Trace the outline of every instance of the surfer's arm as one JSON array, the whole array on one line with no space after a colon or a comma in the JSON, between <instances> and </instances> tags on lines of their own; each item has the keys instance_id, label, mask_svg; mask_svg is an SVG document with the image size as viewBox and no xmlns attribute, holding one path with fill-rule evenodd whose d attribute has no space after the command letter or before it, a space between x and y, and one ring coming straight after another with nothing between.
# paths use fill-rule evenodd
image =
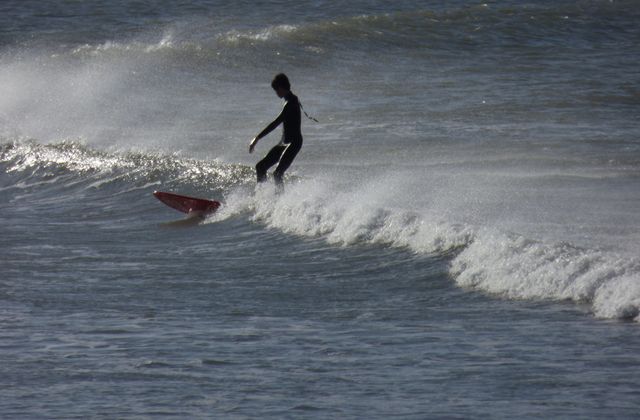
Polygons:
<instances>
[{"instance_id":1,"label":"surfer's arm","mask_svg":"<svg viewBox=\"0 0 640 420\"><path fill-rule=\"evenodd\" d=\"M274 121L273 121L255 137L251 142L249 148L250 154L259 140L267 135L272 131L280 124L283 122L285 113L286 105L285 107Z\"/></svg>"},{"instance_id":2,"label":"surfer's arm","mask_svg":"<svg viewBox=\"0 0 640 420\"><path fill-rule=\"evenodd\" d=\"M263 130L256 136L257 141L258 140L266 136L267 135L272 131L280 124L281 124L284 119L285 110L283 109L276 119L273 121Z\"/></svg>"}]
</instances>

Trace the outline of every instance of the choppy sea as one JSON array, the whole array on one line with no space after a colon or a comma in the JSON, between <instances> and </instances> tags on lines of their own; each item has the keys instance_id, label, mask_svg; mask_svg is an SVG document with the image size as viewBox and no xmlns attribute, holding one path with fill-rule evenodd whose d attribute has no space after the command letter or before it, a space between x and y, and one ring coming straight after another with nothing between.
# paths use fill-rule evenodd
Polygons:
<instances>
[{"instance_id":1,"label":"choppy sea","mask_svg":"<svg viewBox=\"0 0 640 420\"><path fill-rule=\"evenodd\" d=\"M300 1L65 1L5 0L0 7L0 418L139 418L367 418L637 418L640 408L640 12L636 1ZM303 123L304 147L288 173L285 192L277 196L271 183L256 189L253 165L280 139L277 133L262 140L253 156L248 153L248 141L278 114L282 104L268 84L275 73L286 72L306 111L320 121ZM196 227L170 228L165 224L183 217L151 196L155 189L221 200L223 208Z\"/></svg>"}]
</instances>

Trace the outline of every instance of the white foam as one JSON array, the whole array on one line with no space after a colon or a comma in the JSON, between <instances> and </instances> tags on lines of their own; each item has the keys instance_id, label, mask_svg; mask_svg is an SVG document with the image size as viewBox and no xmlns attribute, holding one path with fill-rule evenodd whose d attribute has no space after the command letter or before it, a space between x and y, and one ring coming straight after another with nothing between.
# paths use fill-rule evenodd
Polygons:
<instances>
[{"instance_id":1,"label":"white foam","mask_svg":"<svg viewBox=\"0 0 640 420\"><path fill-rule=\"evenodd\" d=\"M640 275L634 274L617 278L605 283L598 289L593 301L593 308L596 315L603 318L633 318L635 322L640 322Z\"/></svg>"},{"instance_id":2,"label":"white foam","mask_svg":"<svg viewBox=\"0 0 640 420\"><path fill-rule=\"evenodd\" d=\"M329 243L344 246L367 243L408 248L416 252L427 253L444 252L468 243L473 235L471 230L461 225L453 225L441 220L427 220L415 211L386 208L367 199L370 193L366 190L337 193L328 186L316 181L305 181L287 186L286 194L276 195L272 185L266 185L257 189L254 193L245 189L236 191L228 196L223 211L213 220L218 221L242 213L251 212L253 220L289 234L314 237L324 236Z\"/></svg>"},{"instance_id":3,"label":"white foam","mask_svg":"<svg viewBox=\"0 0 640 420\"><path fill-rule=\"evenodd\" d=\"M604 318L633 318L640 323L640 261L605 251L577 248L568 244L530 240L521 235L488 228L479 228L435 219L426 213L387 207L369 199L371 192L366 188L339 193L320 181L305 181L288 186L285 194L275 197L272 184L259 189L254 193L244 191L228 198L227 206L219 217L224 218L246 212L252 212L255 221L291 234L324 238L330 243L342 246L362 244L375 244L406 248L418 253L439 254L459 248L462 250L451 260L450 273L455 282L462 287L472 288L509 299L532 299L565 300L590 304L595 315Z\"/></svg>"},{"instance_id":4,"label":"white foam","mask_svg":"<svg viewBox=\"0 0 640 420\"><path fill-rule=\"evenodd\" d=\"M454 259L451 270L457 284L516 299L538 299L569 300L594 304L593 311L599 317L624 317L635 316L640 306L640 262L629 258L622 258L610 252L581 249L565 244L546 244L542 242L533 241L517 235L485 231L476 235L473 242ZM628 288L629 284L635 284L634 288Z\"/></svg>"}]
</instances>

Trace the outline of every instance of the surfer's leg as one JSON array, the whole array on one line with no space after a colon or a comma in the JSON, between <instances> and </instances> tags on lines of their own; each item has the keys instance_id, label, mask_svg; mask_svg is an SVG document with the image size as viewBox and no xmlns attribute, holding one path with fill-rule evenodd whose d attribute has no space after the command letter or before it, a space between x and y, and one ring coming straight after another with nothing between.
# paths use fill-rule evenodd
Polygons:
<instances>
[{"instance_id":1,"label":"surfer's leg","mask_svg":"<svg viewBox=\"0 0 640 420\"><path fill-rule=\"evenodd\" d=\"M267 176L267 170L278 162L283 154L287 146L277 145L271 149L263 159L256 164L256 168L257 178L258 182L262 182L266 180Z\"/></svg>"},{"instance_id":2,"label":"surfer's leg","mask_svg":"<svg viewBox=\"0 0 640 420\"><path fill-rule=\"evenodd\" d=\"M274 173L274 178L277 185L282 185L285 171L287 170L302 147L301 141L296 143L292 143L287 146Z\"/></svg>"}]
</instances>

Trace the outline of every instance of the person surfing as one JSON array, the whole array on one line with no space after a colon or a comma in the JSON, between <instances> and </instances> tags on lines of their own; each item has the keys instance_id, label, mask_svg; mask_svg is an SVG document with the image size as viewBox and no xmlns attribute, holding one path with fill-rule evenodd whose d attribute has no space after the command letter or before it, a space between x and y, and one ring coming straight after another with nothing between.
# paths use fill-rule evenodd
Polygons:
<instances>
[{"instance_id":1,"label":"person surfing","mask_svg":"<svg viewBox=\"0 0 640 420\"><path fill-rule=\"evenodd\" d=\"M283 179L285 172L290 166L302 147L303 141L301 130L301 105L297 96L292 93L288 77L283 73L279 73L274 78L271 85L278 97L285 100L284 106L278 117L269 124L249 143L249 153L253 152L258 141L269 134L279 125L283 124L283 132L281 141L266 154L256 165L257 182L261 183L267 180L267 171L273 166L278 164L273 174L275 182L280 191L283 187Z\"/></svg>"}]
</instances>

